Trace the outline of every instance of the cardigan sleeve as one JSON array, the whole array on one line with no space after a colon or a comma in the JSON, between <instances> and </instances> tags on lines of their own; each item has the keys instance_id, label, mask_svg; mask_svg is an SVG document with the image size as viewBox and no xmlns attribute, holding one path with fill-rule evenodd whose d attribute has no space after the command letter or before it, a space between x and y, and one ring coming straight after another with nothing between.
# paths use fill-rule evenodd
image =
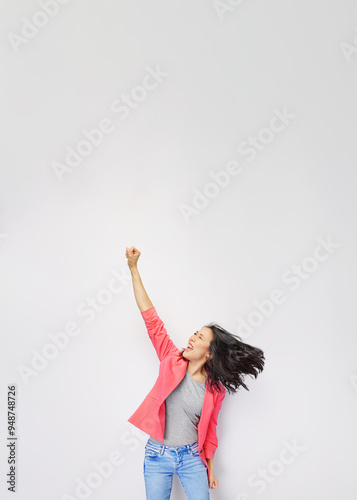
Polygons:
<instances>
[{"instance_id":1,"label":"cardigan sleeve","mask_svg":"<svg viewBox=\"0 0 357 500\"><path fill-rule=\"evenodd\" d=\"M216 450L218 446L218 440L216 432L217 423L218 415L222 405L224 398L226 394L226 390L223 386L223 391L218 394L215 406L212 413L208 427L205 440L203 445L205 452L205 456L209 459L213 459Z\"/></svg>"},{"instance_id":2,"label":"cardigan sleeve","mask_svg":"<svg viewBox=\"0 0 357 500\"><path fill-rule=\"evenodd\" d=\"M160 361L161 362L166 356L174 354L180 352L169 336L163 322L158 315L154 306L144 311L140 311L144 320L150 340L151 340Z\"/></svg>"}]
</instances>

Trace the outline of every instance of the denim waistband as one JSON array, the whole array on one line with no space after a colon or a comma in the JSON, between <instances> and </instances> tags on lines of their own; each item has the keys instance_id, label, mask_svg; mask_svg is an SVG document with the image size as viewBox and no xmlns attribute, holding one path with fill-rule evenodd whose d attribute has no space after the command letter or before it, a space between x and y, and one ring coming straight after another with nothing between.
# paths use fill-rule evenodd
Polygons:
<instances>
[{"instance_id":1,"label":"denim waistband","mask_svg":"<svg viewBox=\"0 0 357 500\"><path fill-rule=\"evenodd\" d=\"M146 442L146 447L149 447L153 449L160 450L164 449L167 450L181 451L188 450L194 450L196 447L198 450L198 441L185 445L181 446L169 446L161 444L156 443L148 439L147 444Z\"/></svg>"}]
</instances>

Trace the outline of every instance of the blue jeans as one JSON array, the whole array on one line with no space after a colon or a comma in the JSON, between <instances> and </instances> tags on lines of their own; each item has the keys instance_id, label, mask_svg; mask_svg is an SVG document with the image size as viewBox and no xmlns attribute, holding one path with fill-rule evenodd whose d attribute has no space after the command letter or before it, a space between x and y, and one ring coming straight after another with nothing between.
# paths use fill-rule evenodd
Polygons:
<instances>
[{"instance_id":1,"label":"blue jeans","mask_svg":"<svg viewBox=\"0 0 357 500\"><path fill-rule=\"evenodd\" d=\"M143 468L147 500L169 500L171 493L173 474L177 473L188 500L210 500L209 486L206 466L199 454L197 441L188 445L177 447L171 447L155 443L148 439L145 448L145 455Z\"/></svg>"}]
</instances>

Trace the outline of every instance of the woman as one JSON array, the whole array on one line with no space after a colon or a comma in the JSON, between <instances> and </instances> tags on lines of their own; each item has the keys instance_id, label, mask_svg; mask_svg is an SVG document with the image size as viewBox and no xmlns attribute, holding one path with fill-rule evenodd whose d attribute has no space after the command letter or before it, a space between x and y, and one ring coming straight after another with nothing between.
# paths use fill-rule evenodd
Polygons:
<instances>
[{"instance_id":1,"label":"woman","mask_svg":"<svg viewBox=\"0 0 357 500\"><path fill-rule=\"evenodd\" d=\"M133 245L125 253L132 278L135 299L145 322L149 336L157 353L160 363L159 375L153 387L139 407L128 420L150 436L145 446L145 455L143 469L145 482L146 496L147 500L165 500L170 498L173 474L177 474L189 500L206 500L210 498L209 489L217 489L218 481L213 469L213 458L218 445L216 430L218 416L226 391L233 394L242 386L249 391L243 380L244 375L257 376L264 368L264 354L262 350L244 343L236 336L228 332L216 323L209 323L189 337L187 347L179 350L169 336L145 290L137 266L137 261L141 254Z\"/></svg>"}]
</instances>

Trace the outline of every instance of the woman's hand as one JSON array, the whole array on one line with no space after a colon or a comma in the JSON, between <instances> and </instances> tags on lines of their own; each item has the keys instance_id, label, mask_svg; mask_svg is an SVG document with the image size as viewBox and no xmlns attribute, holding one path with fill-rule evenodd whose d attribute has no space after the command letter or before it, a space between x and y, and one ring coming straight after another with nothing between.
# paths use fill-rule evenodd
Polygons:
<instances>
[{"instance_id":1,"label":"woman's hand","mask_svg":"<svg viewBox=\"0 0 357 500\"><path fill-rule=\"evenodd\" d=\"M218 482L219 482L213 471L212 471L210 472L209 473L209 488L214 489L216 489L218 486Z\"/></svg>"},{"instance_id":2,"label":"woman's hand","mask_svg":"<svg viewBox=\"0 0 357 500\"><path fill-rule=\"evenodd\" d=\"M141 254L140 251L133 246L131 247L126 247L126 252L125 254L127 258L127 261L129 268L132 268L137 266L137 261Z\"/></svg>"}]
</instances>

